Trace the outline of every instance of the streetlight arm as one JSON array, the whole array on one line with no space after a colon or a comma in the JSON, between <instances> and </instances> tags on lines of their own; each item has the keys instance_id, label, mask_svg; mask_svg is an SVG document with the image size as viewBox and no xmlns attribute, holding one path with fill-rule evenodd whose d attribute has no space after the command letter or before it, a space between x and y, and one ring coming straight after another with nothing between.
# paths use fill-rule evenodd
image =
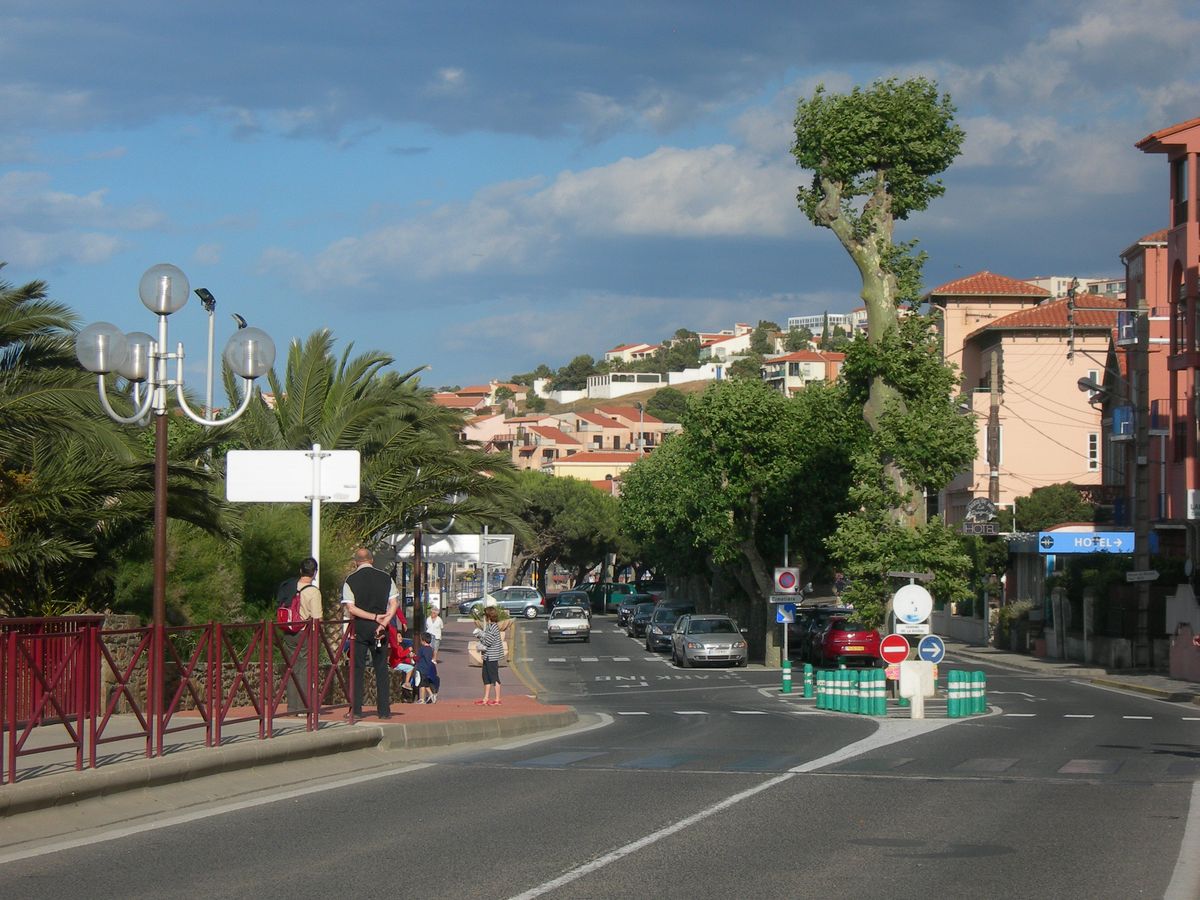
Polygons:
<instances>
[{"instance_id":1,"label":"streetlight arm","mask_svg":"<svg viewBox=\"0 0 1200 900\"><path fill-rule=\"evenodd\" d=\"M253 378L243 378L244 390L242 399L237 409L230 415L221 419L209 419L192 411L185 399L181 370L177 377L176 392L176 398L179 409L189 418L202 426L217 426L230 423L237 419L248 407L253 395ZM179 368L182 369L182 359L179 359Z\"/></svg>"},{"instance_id":2,"label":"streetlight arm","mask_svg":"<svg viewBox=\"0 0 1200 900\"><path fill-rule=\"evenodd\" d=\"M98 393L101 404L107 414L115 421L121 424L133 424L142 422L150 411L153 403L153 390L148 390L145 399L141 404L139 409L131 416L126 417L118 414L111 405L106 393L104 374L97 374Z\"/></svg>"}]
</instances>

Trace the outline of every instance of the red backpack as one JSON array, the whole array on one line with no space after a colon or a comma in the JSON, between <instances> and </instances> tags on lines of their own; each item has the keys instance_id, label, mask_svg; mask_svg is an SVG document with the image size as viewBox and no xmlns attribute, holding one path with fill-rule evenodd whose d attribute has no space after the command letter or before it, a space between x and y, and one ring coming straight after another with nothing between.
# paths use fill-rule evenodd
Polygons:
<instances>
[{"instance_id":1,"label":"red backpack","mask_svg":"<svg viewBox=\"0 0 1200 900\"><path fill-rule=\"evenodd\" d=\"M277 622L287 634L297 634L304 628L304 620L301 615L301 588L298 587L291 597L280 602L277 608Z\"/></svg>"}]
</instances>

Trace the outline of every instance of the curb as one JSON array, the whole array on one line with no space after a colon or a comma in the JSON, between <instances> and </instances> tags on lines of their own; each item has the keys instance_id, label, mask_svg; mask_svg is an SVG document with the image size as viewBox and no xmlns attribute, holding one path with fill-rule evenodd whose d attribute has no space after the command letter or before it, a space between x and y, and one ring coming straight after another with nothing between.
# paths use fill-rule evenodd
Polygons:
<instances>
[{"instance_id":1,"label":"curb","mask_svg":"<svg viewBox=\"0 0 1200 900\"><path fill-rule=\"evenodd\" d=\"M1094 677L1089 679L1092 684L1129 691L1151 696L1171 702L1200 702L1200 698L1193 692L1187 691L1178 691L1135 684L1120 680L1101 677Z\"/></svg>"},{"instance_id":2,"label":"curb","mask_svg":"<svg viewBox=\"0 0 1200 900\"><path fill-rule=\"evenodd\" d=\"M4 786L0 793L0 819L24 812L69 804L128 791L194 780L199 778L271 764L370 748L380 745L384 732L380 726L357 726L353 728L332 728L310 733L275 737L270 740L251 740L222 747L114 764L93 770L72 771L56 777L43 777Z\"/></svg>"}]
</instances>

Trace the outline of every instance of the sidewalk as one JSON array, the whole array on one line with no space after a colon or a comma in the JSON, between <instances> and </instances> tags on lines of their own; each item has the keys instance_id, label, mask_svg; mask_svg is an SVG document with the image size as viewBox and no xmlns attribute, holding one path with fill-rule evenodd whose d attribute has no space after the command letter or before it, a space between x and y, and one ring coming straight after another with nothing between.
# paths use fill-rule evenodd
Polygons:
<instances>
[{"instance_id":1,"label":"sidewalk","mask_svg":"<svg viewBox=\"0 0 1200 900\"><path fill-rule=\"evenodd\" d=\"M958 668L965 659L1018 669L1042 675L1073 678L1098 685L1132 691L1172 702L1196 703L1200 697L1200 684L1170 678L1160 674L1128 671L1110 672L1105 669L1073 662L1031 656L988 646L969 645L945 639L946 659L941 666Z\"/></svg>"},{"instance_id":2,"label":"sidewalk","mask_svg":"<svg viewBox=\"0 0 1200 900\"><path fill-rule=\"evenodd\" d=\"M402 704L393 697L391 719L383 722L371 714L350 726L343 719L347 707L322 708L317 731L305 731L305 719L277 718L273 721L274 738L258 740L258 721L223 726L221 747L205 747L203 728L166 734L164 756L151 759L144 757L144 739L132 739L99 747L97 768L76 771L74 747L47 750L18 760L17 783L0 785L0 817L143 788L276 763L370 748L389 750L424 748L518 736L568 726L579 720L573 707L540 704L523 682L520 664L500 668L504 694L500 706L475 705L482 694L481 669L470 665L466 647L475 624L451 614L445 621L439 668L442 686L437 704ZM68 740L62 725L46 725L35 728L25 746L51 748ZM139 725L134 717L112 717L105 736L134 734ZM510 647L510 659L519 660L529 631L543 623L522 623ZM195 720L182 714L172 719L171 728Z\"/></svg>"}]
</instances>

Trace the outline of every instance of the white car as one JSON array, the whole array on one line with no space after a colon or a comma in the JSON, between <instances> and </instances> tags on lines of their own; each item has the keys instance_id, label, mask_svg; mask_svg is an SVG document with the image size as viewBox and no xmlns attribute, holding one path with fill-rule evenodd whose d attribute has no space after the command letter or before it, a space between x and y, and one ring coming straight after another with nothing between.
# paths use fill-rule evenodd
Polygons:
<instances>
[{"instance_id":1,"label":"white car","mask_svg":"<svg viewBox=\"0 0 1200 900\"><path fill-rule=\"evenodd\" d=\"M590 619L583 608L576 606L559 606L551 610L547 626L547 637L548 643L553 643L557 640L570 639L577 639L586 642L590 642Z\"/></svg>"}]
</instances>

